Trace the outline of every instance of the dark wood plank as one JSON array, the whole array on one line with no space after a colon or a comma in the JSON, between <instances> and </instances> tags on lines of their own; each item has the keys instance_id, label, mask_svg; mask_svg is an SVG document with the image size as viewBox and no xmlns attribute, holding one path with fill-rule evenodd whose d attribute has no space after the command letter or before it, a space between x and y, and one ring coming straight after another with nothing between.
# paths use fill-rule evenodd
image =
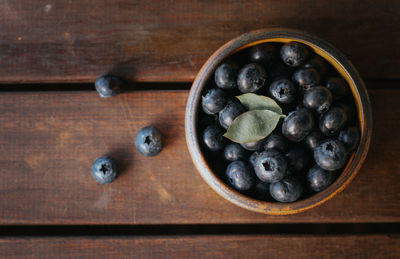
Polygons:
<instances>
[{"instance_id":1,"label":"dark wood plank","mask_svg":"<svg viewBox=\"0 0 400 259\"><path fill-rule=\"evenodd\" d=\"M363 1L353 0L305 2L291 1L193 1L152 1L106 0L93 2L89 0L74 1L64 0L6 0L0 2L0 83L21 82L91 82L99 75L110 70L136 81L191 81L205 60L221 45L231 39L247 31L272 26L290 27L305 30L317 35L333 44L343 51L354 63L364 77L373 78L399 78L400 62L400 52L397 48L400 44L400 2L396 0L380 1Z\"/></svg>"},{"instance_id":2,"label":"dark wood plank","mask_svg":"<svg viewBox=\"0 0 400 259\"><path fill-rule=\"evenodd\" d=\"M0 224L166 224L300 222L400 222L400 138L399 127L400 90L374 90L370 92L374 111L374 133L371 148L365 164L353 182L339 195L321 206L297 215L287 216L267 216L242 209L228 202L214 192L201 178L194 168L187 150L184 135L184 113L188 91L141 91L125 93L110 99L100 99L96 92L63 92L1 93L0 98L0 176ZM165 136L167 146L158 156L151 158L142 157L134 148L134 136L140 128L150 124L157 126ZM93 180L90 173L92 163L96 158L109 153L122 162L123 172L113 184L101 186Z\"/></svg>"},{"instance_id":3,"label":"dark wood plank","mask_svg":"<svg viewBox=\"0 0 400 259\"><path fill-rule=\"evenodd\" d=\"M119 237L111 238L107 237L91 238L80 237L52 238L0 238L0 256L6 258L97 258L101 257L114 258L200 258L334 258L395 258L400 256L400 238L381 235L349 236L268 236L230 235L232 236L185 236L163 237Z\"/></svg>"}]
</instances>

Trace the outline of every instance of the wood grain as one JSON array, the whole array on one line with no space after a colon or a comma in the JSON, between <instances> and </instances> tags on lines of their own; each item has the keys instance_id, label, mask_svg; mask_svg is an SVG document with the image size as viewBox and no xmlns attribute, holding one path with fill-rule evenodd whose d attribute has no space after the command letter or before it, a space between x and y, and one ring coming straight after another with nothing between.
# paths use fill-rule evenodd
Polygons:
<instances>
[{"instance_id":1,"label":"wood grain","mask_svg":"<svg viewBox=\"0 0 400 259\"><path fill-rule=\"evenodd\" d=\"M1 93L0 98L0 178L0 224L187 224L297 222L400 222L400 138L399 127L400 92L395 90L374 90L370 92L374 114L374 133L370 151L365 164L353 182L339 195L317 208L293 216L268 216L248 211L235 206L216 194L201 178L194 168L188 153L184 137L184 112L188 91L141 91L125 93L110 99L102 99L94 92L59 92ZM150 124L156 125L165 136L166 146L158 156L151 158L142 157L134 148L134 136L139 129ZM109 153L121 162L123 172L113 184L99 185L92 178L90 173L91 165L96 158Z\"/></svg>"},{"instance_id":2,"label":"wood grain","mask_svg":"<svg viewBox=\"0 0 400 259\"><path fill-rule=\"evenodd\" d=\"M99 75L107 71L111 71L133 81L160 81L181 82L192 81L199 68L214 51L225 42L247 31L273 26L290 27L310 32L330 42L345 53L360 71L363 77L372 78L399 78L400 62L400 2L395 0L379 1L369 0L360 2L356 0L324 1L255 1L188 1L184 0L172 1L142 1L120 0L93 1L87 0L76 1L64 0L5 0L0 2L0 83L31 82L91 82Z\"/></svg>"},{"instance_id":3,"label":"wood grain","mask_svg":"<svg viewBox=\"0 0 400 259\"><path fill-rule=\"evenodd\" d=\"M370 258L398 258L400 254L400 238L383 235L375 235L357 236L353 235L345 236L270 236L233 235L229 236L183 236L161 237L97 237L93 238L77 237L55 238L0 238L0 256L6 258L139 258L259 258Z\"/></svg>"}]
</instances>

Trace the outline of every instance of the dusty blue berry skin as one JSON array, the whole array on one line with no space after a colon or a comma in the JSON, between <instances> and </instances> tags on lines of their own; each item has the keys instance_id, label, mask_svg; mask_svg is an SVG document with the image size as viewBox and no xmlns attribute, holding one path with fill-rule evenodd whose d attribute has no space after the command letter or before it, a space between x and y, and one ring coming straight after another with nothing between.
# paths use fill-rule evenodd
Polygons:
<instances>
[{"instance_id":1,"label":"dusty blue berry skin","mask_svg":"<svg viewBox=\"0 0 400 259\"><path fill-rule=\"evenodd\" d=\"M237 80L238 89L243 93L252 93L257 91L261 89L266 83L267 78L267 74L264 68L260 65L256 63L250 63L252 64L245 65L239 72Z\"/></svg>"},{"instance_id":2,"label":"dusty blue berry skin","mask_svg":"<svg viewBox=\"0 0 400 259\"><path fill-rule=\"evenodd\" d=\"M316 191L314 192L319 192L325 189L330 185L331 185L334 180L334 173L323 169L317 165L315 165L307 172L306 179L311 190Z\"/></svg>"},{"instance_id":3,"label":"dusty blue berry skin","mask_svg":"<svg viewBox=\"0 0 400 259\"><path fill-rule=\"evenodd\" d=\"M290 169L296 171L301 171L307 168L312 160L312 156L309 152L309 151L302 147L298 145L295 146L290 148L286 154L285 155Z\"/></svg>"},{"instance_id":4,"label":"dusty blue berry skin","mask_svg":"<svg viewBox=\"0 0 400 259\"><path fill-rule=\"evenodd\" d=\"M303 189L303 188L300 182L296 178L292 177L288 177L278 182L270 184L270 194L276 201L283 202L293 202L299 199L302 193Z\"/></svg>"},{"instance_id":5,"label":"dusty blue berry skin","mask_svg":"<svg viewBox=\"0 0 400 259\"><path fill-rule=\"evenodd\" d=\"M271 183L279 181L286 176L287 164L285 157L281 153L276 150L270 149L262 152L256 157L254 165L254 170L258 178L262 181L267 183Z\"/></svg>"},{"instance_id":6,"label":"dusty blue berry skin","mask_svg":"<svg viewBox=\"0 0 400 259\"><path fill-rule=\"evenodd\" d=\"M227 140L223 137L224 131L222 128L216 125L210 125L204 130L203 135L203 141L209 150L214 151L218 151L223 149L225 145L226 141Z\"/></svg>"},{"instance_id":7,"label":"dusty blue berry skin","mask_svg":"<svg viewBox=\"0 0 400 259\"><path fill-rule=\"evenodd\" d=\"M317 87L313 87L304 93L303 99L303 103L304 107L315 111L321 114L329 110L330 107L332 103L332 95L330 91L325 87L321 86L315 86Z\"/></svg>"},{"instance_id":8,"label":"dusty blue berry skin","mask_svg":"<svg viewBox=\"0 0 400 259\"><path fill-rule=\"evenodd\" d=\"M118 95L120 92L120 88L122 84L122 80L118 77L111 74L104 74L97 78L95 82L95 87L97 91L102 98L110 97Z\"/></svg>"},{"instance_id":9,"label":"dusty blue berry skin","mask_svg":"<svg viewBox=\"0 0 400 259\"><path fill-rule=\"evenodd\" d=\"M262 139L258 141L245 143L241 144L241 146L247 150L252 151L258 151L262 149L263 149L264 145L265 145L266 139Z\"/></svg>"},{"instance_id":10,"label":"dusty blue berry skin","mask_svg":"<svg viewBox=\"0 0 400 259\"><path fill-rule=\"evenodd\" d=\"M270 149L274 149L283 152L285 152L288 148L289 143L288 142L284 137L276 133L271 133L267 138L264 147L265 150Z\"/></svg>"},{"instance_id":11,"label":"dusty blue berry skin","mask_svg":"<svg viewBox=\"0 0 400 259\"><path fill-rule=\"evenodd\" d=\"M203 111L207 114L215 114L222 110L225 106L227 102L227 97L224 91L218 88L212 88L214 89L209 89L202 97L202 105Z\"/></svg>"},{"instance_id":12,"label":"dusty blue berry skin","mask_svg":"<svg viewBox=\"0 0 400 259\"><path fill-rule=\"evenodd\" d=\"M306 68L312 68L318 71L318 73L322 76L326 75L328 72L329 68L327 62L319 56L315 56L304 64L303 67Z\"/></svg>"},{"instance_id":13,"label":"dusty blue berry skin","mask_svg":"<svg viewBox=\"0 0 400 259\"><path fill-rule=\"evenodd\" d=\"M299 142L303 140L311 131L314 125L314 119L312 113L306 109L303 108L289 113L287 117L286 116L282 125L282 133L285 137L291 141L295 142Z\"/></svg>"},{"instance_id":14,"label":"dusty blue berry skin","mask_svg":"<svg viewBox=\"0 0 400 259\"><path fill-rule=\"evenodd\" d=\"M233 62L229 61L225 62L218 66L218 67L215 72L215 82L218 87L224 89L233 89L237 87L237 76L239 68L237 64Z\"/></svg>"},{"instance_id":15,"label":"dusty blue berry skin","mask_svg":"<svg viewBox=\"0 0 400 259\"><path fill-rule=\"evenodd\" d=\"M326 136L330 137L334 136L339 133L340 130L344 127L348 120L348 117L346 113L343 108L337 107L333 107L322 115L319 122L319 127L322 133Z\"/></svg>"},{"instance_id":16,"label":"dusty blue berry skin","mask_svg":"<svg viewBox=\"0 0 400 259\"><path fill-rule=\"evenodd\" d=\"M103 184L107 184L112 182L117 178L118 174L118 170L116 161L113 158L104 156L99 158L97 158L92 167L92 171L91 172L93 177L98 183Z\"/></svg>"},{"instance_id":17,"label":"dusty blue berry skin","mask_svg":"<svg viewBox=\"0 0 400 259\"><path fill-rule=\"evenodd\" d=\"M269 91L271 95L274 99L280 103L285 104L289 104L293 102L295 100L296 96L296 89L292 82L286 79L282 78L272 82L269 88Z\"/></svg>"},{"instance_id":18,"label":"dusty blue berry skin","mask_svg":"<svg viewBox=\"0 0 400 259\"><path fill-rule=\"evenodd\" d=\"M282 61L289 66L294 67L300 66L304 63L308 56L308 51L306 47L303 44L295 42L290 42L285 44L281 47L280 54Z\"/></svg>"},{"instance_id":19,"label":"dusty blue berry skin","mask_svg":"<svg viewBox=\"0 0 400 259\"><path fill-rule=\"evenodd\" d=\"M343 78L337 77L330 77L332 78L328 78L326 83L326 87L332 92L334 99L339 99L346 95L348 92L348 86L346 82Z\"/></svg>"},{"instance_id":20,"label":"dusty blue berry skin","mask_svg":"<svg viewBox=\"0 0 400 259\"><path fill-rule=\"evenodd\" d=\"M303 140L306 147L310 150L314 150L321 142L324 139L320 131L315 130L310 133L310 134L306 136L304 140Z\"/></svg>"},{"instance_id":21,"label":"dusty blue berry skin","mask_svg":"<svg viewBox=\"0 0 400 259\"><path fill-rule=\"evenodd\" d=\"M320 76L316 69L310 68L306 69L300 68L293 73L292 79L295 84L299 86L299 90L304 93L305 92L311 88L317 86L320 82Z\"/></svg>"},{"instance_id":22,"label":"dusty blue berry skin","mask_svg":"<svg viewBox=\"0 0 400 259\"><path fill-rule=\"evenodd\" d=\"M248 159L250 166L254 168L255 161L257 157L261 152L262 151L257 151L253 152L249 158L249 161Z\"/></svg>"},{"instance_id":23,"label":"dusty blue berry skin","mask_svg":"<svg viewBox=\"0 0 400 259\"><path fill-rule=\"evenodd\" d=\"M227 166L225 174L228 183L235 189L241 192L247 191L251 189L255 184L256 183L256 179L253 172L250 167L246 162L240 161L234 161Z\"/></svg>"},{"instance_id":24,"label":"dusty blue berry skin","mask_svg":"<svg viewBox=\"0 0 400 259\"><path fill-rule=\"evenodd\" d=\"M220 124L223 128L228 129L236 117L245 112L245 108L238 102L228 102L228 103L219 113L219 120Z\"/></svg>"},{"instance_id":25,"label":"dusty blue berry skin","mask_svg":"<svg viewBox=\"0 0 400 259\"><path fill-rule=\"evenodd\" d=\"M231 143L224 147L224 156L227 161L233 161L242 160L246 160L248 156L248 152L239 144L235 143Z\"/></svg>"},{"instance_id":26,"label":"dusty blue berry skin","mask_svg":"<svg viewBox=\"0 0 400 259\"><path fill-rule=\"evenodd\" d=\"M347 128L341 131L340 131L338 139L342 142L347 149L348 152L350 152L356 149L359 143L360 139L360 133L358 128L354 126L351 126Z\"/></svg>"},{"instance_id":27,"label":"dusty blue berry skin","mask_svg":"<svg viewBox=\"0 0 400 259\"><path fill-rule=\"evenodd\" d=\"M135 145L137 150L141 153L146 156L154 156L160 153L163 147L163 139L161 134L158 129L152 126L148 126L141 129L137 134L135 140Z\"/></svg>"},{"instance_id":28,"label":"dusty blue berry skin","mask_svg":"<svg viewBox=\"0 0 400 259\"><path fill-rule=\"evenodd\" d=\"M347 160L348 154L346 149L344 145L339 140L335 139L328 139L324 141L318 146L314 150L314 159L317 164L323 169L329 171L335 171L345 166Z\"/></svg>"},{"instance_id":29,"label":"dusty blue berry skin","mask_svg":"<svg viewBox=\"0 0 400 259\"><path fill-rule=\"evenodd\" d=\"M274 64L277 59L277 54L276 49L273 45L266 43L262 44L260 44L250 48L249 51L249 58L251 62L260 64L264 66L270 66Z\"/></svg>"}]
</instances>

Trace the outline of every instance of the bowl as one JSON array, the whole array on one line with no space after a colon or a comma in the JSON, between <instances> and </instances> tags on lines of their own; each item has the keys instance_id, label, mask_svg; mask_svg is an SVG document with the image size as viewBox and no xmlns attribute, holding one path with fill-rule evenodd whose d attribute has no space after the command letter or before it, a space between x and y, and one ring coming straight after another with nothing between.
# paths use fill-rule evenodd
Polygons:
<instances>
[{"instance_id":1,"label":"bowl","mask_svg":"<svg viewBox=\"0 0 400 259\"><path fill-rule=\"evenodd\" d=\"M365 159L370 145L372 126L372 113L368 94L363 81L359 74L349 60L338 50L330 44L317 37L302 31L284 28L269 28L248 32L226 43L213 53L199 71L192 85L186 107L185 122L185 130L187 145L194 164L200 174L210 187L227 200L239 206L249 210L272 215L282 215L298 213L315 207L327 201L343 190L357 174ZM201 94L218 65L227 58L239 51L259 44L268 42L285 43L291 41L296 41L306 45L332 65L347 82L354 97L361 134L360 143L357 149L352 153L346 166L334 182L326 189L309 197L290 203L269 202L257 200L240 193L229 186L218 176L213 163L212 167L208 162L218 163L218 161L207 161L202 151L199 141L200 132L197 125L201 103Z\"/></svg>"}]
</instances>

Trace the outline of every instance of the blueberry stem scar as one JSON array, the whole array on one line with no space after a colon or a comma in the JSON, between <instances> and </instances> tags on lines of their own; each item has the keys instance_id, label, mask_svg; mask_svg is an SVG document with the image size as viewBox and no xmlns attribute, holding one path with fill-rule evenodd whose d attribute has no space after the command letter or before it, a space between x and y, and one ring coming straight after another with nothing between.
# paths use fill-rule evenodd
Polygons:
<instances>
[{"instance_id":1,"label":"blueberry stem scar","mask_svg":"<svg viewBox=\"0 0 400 259\"><path fill-rule=\"evenodd\" d=\"M151 142L150 136L146 136L145 141L143 141L147 144L150 144Z\"/></svg>"},{"instance_id":2,"label":"blueberry stem scar","mask_svg":"<svg viewBox=\"0 0 400 259\"><path fill-rule=\"evenodd\" d=\"M105 175L108 170L108 168L107 164L102 164L101 168L100 169L101 172Z\"/></svg>"},{"instance_id":3,"label":"blueberry stem scar","mask_svg":"<svg viewBox=\"0 0 400 259\"><path fill-rule=\"evenodd\" d=\"M327 143L326 150L329 151L333 151L335 147L334 146L333 144L329 143L328 145Z\"/></svg>"}]
</instances>

